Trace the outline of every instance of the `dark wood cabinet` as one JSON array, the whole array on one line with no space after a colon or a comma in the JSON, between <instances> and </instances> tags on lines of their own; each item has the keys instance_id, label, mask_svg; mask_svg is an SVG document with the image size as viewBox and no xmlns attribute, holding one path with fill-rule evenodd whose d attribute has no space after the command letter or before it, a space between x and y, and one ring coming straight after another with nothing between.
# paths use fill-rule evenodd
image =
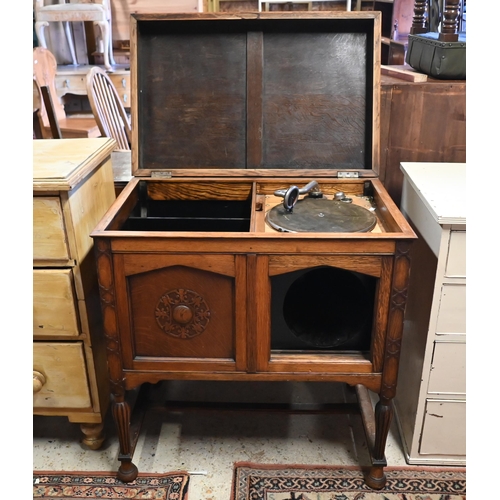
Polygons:
<instances>
[{"instance_id":1,"label":"dark wood cabinet","mask_svg":"<svg viewBox=\"0 0 500 500\"><path fill-rule=\"evenodd\" d=\"M132 168L134 176L93 232L104 321L113 412L120 436L119 479L132 482L138 472L133 460L127 392L143 384L173 379L228 381L312 381L348 384L356 388L372 460L365 482L376 490L385 486L385 444L392 416L410 263L410 246L416 236L378 178L380 151L380 13L291 12L287 13L182 15L134 15L132 26L132 109L133 127ZM368 227L332 229L333 212L349 222L370 219ZM309 213L313 215L297 232L286 225ZM371 406L368 389L380 396L375 409ZM282 231L269 222L278 217Z\"/></svg>"},{"instance_id":2,"label":"dark wood cabinet","mask_svg":"<svg viewBox=\"0 0 500 500\"><path fill-rule=\"evenodd\" d=\"M462 163L466 161L466 80L449 81L437 80L430 77L426 82L409 82L388 76L382 76L381 85L381 164L380 177L386 189L398 206L400 205L403 180L403 174L400 168L400 162L437 162Z\"/></svg>"}]
</instances>

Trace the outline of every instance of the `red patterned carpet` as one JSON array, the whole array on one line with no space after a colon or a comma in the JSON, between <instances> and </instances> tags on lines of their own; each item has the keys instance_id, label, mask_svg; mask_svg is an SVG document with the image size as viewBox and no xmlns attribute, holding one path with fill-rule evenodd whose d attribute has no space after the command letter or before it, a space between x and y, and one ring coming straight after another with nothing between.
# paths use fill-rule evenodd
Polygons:
<instances>
[{"instance_id":1,"label":"red patterned carpet","mask_svg":"<svg viewBox=\"0 0 500 500\"><path fill-rule=\"evenodd\" d=\"M161 500L187 500L189 476L186 472L173 472L162 474L140 474L136 480L126 484L116 479L116 473L90 472L38 472L34 473L33 495L34 499L45 499L56 500L61 499L72 500L87 499L85 500L104 499L112 500L125 499L144 500L148 499Z\"/></svg>"},{"instance_id":2,"label":"red patterned carpet","mask_svg":"<svg viewBox=\"0 0 500 500\"><path fill-rule=\"evenodd\" d=\"M374 491L365 485L362 470L358 467L327 467L271 465L244 463L236 463L234 471L231 500L464 500L466 496L466 475L465 468L409 467L386 467L387 484L381 491Z\"/></svg>"}]
</instances>

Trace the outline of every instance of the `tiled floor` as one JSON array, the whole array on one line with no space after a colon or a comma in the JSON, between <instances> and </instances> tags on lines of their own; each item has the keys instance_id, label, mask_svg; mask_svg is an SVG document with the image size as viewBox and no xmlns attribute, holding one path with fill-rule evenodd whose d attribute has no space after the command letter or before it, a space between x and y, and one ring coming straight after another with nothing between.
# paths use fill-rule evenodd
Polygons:
<instances>
[{"instance_id":1,"label":"tiled floor","mask_svg":"<svg viewBox=\"0 0 500 500\"><path fill-rule=\"evenodd\" d=\"M239 461L249 461L261 463L320 464L343 465L370 464L360 415L332 414L293 415L284 413L217 411L166 411L165 400L254 402L321 403L353 401L354 395L343 384L311 383L243 383L217 382L170 382L153 385L151 393L154 408L146 414L134 455L134 462L141 472L162 472L183 469L191 473L189 492L189 500L229 500L233 463ZM81 435L78 424L69 423L65 417L34 417L33 465L35 470L60 470L117 471L118 439L109 411L106 423L106 439L101 449L96 451L88 450L80 443ZM385 447L388 464L393 466L406 464L394 421Z\"/></svg>"}]
</instances>

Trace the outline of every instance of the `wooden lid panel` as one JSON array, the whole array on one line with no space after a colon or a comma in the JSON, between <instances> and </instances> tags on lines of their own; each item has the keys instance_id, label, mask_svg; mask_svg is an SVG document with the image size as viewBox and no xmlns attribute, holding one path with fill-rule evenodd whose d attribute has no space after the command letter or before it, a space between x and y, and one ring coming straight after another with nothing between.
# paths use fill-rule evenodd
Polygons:
<instances>
[{"instance_id":1,"label":"wooden lid panel","mask_svg":"<svg viewBox=\"0 0 500 500\"><path fill-rule=\"evenodd\" d=\"M253 171L273 173L296 171L324 173L339 170L378 171L378 141L374 132L377 126L379 85L374 68L379 62L375 42L379 21L377 16L360 13L341 16L331 13L330 17L284 16L241 18L211 15L205 18L199 15L192 19L166 16L162 18L138 16L133 22L132 81L138 85L132 111L136 114L135 149L133 153L134 175L150 175L152 171L179 171L192 176L192 170L209 170L218 175L234 175L239 169L244 176Z\"/></svg>"},{"instance_id":2,"label":"wooden lid panel","mask_svg":"<svg viewBox=\"0 0 500 500\"><path fill-rule=\"evenodd\" d=\"M371 149L367 140L370 136L367 126L371 119L370 104L366 99L367 89L367 33L318 32L265 33L264 38L263 119L262 168L288 168L328 169L333 167L343 169L358 169L371 168Z\"/></svg>"},{"instance_id":3,"label":"wooden lid panel","mask_svg":"<svg viewBox=\"0 0 500 500\"><path fill-rule=\"evenodd\" d=\"M189 21L166 26L161 22L141 24L138 45L139 125L141 166L153 169L194 168L245 168L246 136L246 33L227 29L238 26L221 23L220 32L196 24L196 31Z\"/></svg>"}]
</instances>

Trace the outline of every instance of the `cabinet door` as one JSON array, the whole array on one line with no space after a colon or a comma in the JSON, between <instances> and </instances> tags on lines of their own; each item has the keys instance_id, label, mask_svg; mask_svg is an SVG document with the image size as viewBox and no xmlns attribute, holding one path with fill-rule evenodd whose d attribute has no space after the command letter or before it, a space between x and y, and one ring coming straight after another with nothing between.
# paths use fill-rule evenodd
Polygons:
<instances>
[{"instance_id":1,"label":"cabinet door","mask_svg":"<svg viewBox=\"0 0 500 500\"><path fill-rule=\"evenodd\" d=\"M234 370L236 365L244 361L245 351L237 345L245 341L245 274L244 259L230 255L143 255L115 257L117 263L122 260L126 283L118 287L117 296L119 300L121 337L123 342L122 349L127 366L145 369L162 365L162 369L172 369L184 371L198 370Z\"/></svg>"},{"instance_id":2,"label":"cabinet door","mask_svg":"<svg viewBox=\"0 0 500 500\"><path fill-rule=\"evenodd\" d=\"M259 350L258 370L272 372L310 372L313 365L315 371L327 373L369 373L375 370L374 366L381 366L381 360L367 355L372 345L382 345L386 316L373 314L383 293L389 292L389 273L383 276L381 271L383 263L381 257L365 256L352 257L341 255L310 255L306 256L270 255L267 275L260 279L259 296L269 295L270 308L266 309L263 302L256 302L262 307L254 313L255 317L265 317L264 325L256 329L255 337L259 346L270 346L270 352L263 348Z\"/></svg>"}]
</instances>

